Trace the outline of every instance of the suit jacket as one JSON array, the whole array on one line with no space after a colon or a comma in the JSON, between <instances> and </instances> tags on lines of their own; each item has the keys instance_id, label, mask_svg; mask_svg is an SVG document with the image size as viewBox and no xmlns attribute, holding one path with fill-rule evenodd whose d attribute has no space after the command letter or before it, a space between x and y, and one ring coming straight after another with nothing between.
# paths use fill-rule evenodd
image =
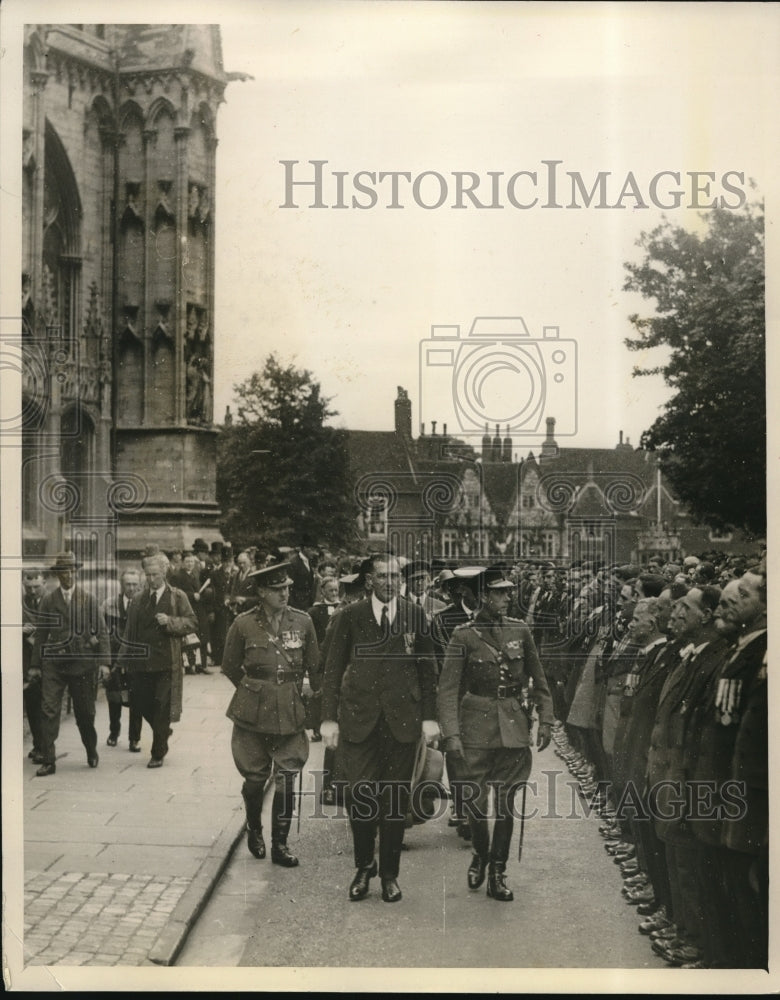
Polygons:
<instances>
[{"instance_id":1,"label":"suit jacket","mask_svg":"<svg viewBox=\"0 0 780 1000\"><path fill-rule=\"evenodd\" d=\"M436 614L444 609L447 605L429 593L425 593L421 600L407 594L407 599L410 603L417 604L423 608L429 620Z\"/></svg>"},{"instance_id":2,"label":"suit jacket","mask_svg":"<svg viewBox=\"0 0 780 1000\"><path fill-rule=\"evenodd\" d=\"M112 661L116 661L121 647L121 641L126 627L129 608L129 603L126 609L124 596L120 594L105 601L103 605L103 612L109 634Z\"/></svg>"},{"instance_id":3,"label":"suit jacket","mask_svg":"<svg viewBox=\"0 0 780 1000\"><path fill-rule=\"evenodd\" d=\"M23 593L22 598L22 619L23 625L31 625L36 626L41 623L41 619L39 609L41 598L34 600ZM35 643L35 631L23 635L22 644L23 655L22 660L24 682L29 680L28 673L32 666Z\"/></svg>"},{"instance_id":4,"label":"suit jacket","mask_svg":"<svg viewBox=\"0 0 780 1000\"><path fill-rule=\"evenodd\" d=\"M183 668L181 638L191 632L196 631L197 620L187 597L182 591L167 584L155 611L170 616L167 626L159 626L163 631L167 640L165 651L168 669L171 673L171 721L178 721L181 715L183 692ZM150 669L143 646L139 641L140 626L139 617L151 612L151 595L147 588L133 598L128 611L128 619L119 654L120 665L130 674L145 673Z\"/></svg>"},{"instance_id":5,"label":"suit jacket","mask_svg":"<svg viewBox=\"0 0 780 1000\"><path fill-rule=\"evenodd\" d=\"M94 670L102 664L108 665L110 658L108 635L103 615L95 597L76 583L69 606L64 597L60 587L42 597L38 609L38 613L43 623L36 629L31 666L41 668L52 666L74 675L83 674Z\"/></svg>"},{"instance_id":6,"label":"suit jacket","mask_svg":"<svg viewBox=\"0 0 780 1000\"><path fill-rule=\"evenodd\" d=\"M297 553L289 559L289 574L294 583L291 585L289 602L292 607L302 610L312 606L317 598L317 577L311 565L307 568L300 555Z\"/></svg>"},{"instance_id":7,"label":"suit jacket","mask_svg":"<svg viewBox=\"0 0 780 1000\"><path fill-rule=\"evenodd\" d=\"M742 700L742 709L737 730L731 767L731 778L744 783L746 808L742 817L724 822L722 842L730 849L753 854L762 853L768 849L768 713L766 631L753 642L753 649L740 650L739 656L749 657L752 662L749 679ZM735 668L736 662L728 665L729 670ZM762 651L761 664L755 669Z\"/></svg>"},{"instance_id":8,"label":"suit jacket","mask_svg":"<svg viewBox=\"0 0 780 1000\"><path fill-rule=\"evenodd\" d=\"M712 681L713 676L720 668L728 651L728 645L722 638L716 637L708 642L699 652L690 657L684 657L670 675L661 693L648 756L648 786L660 785L653 802L657 812L655 823L657 834L664 839L689 841L691 836L686 797L686 781L692 777L689 765L698 752L699 737L696 728L692 723L692 711L705 694ZM673 785L658 784L671 781Z\"/></svg>"},{"instance_id":9,"label":"suit jacket","mask_svg":"<svg viewBox=\"0 0 780 1000\"><path fill-rule=\"evenodd\" d=\"M530 701L536 705L541 723L550 724L554 721L551 695L528 627L522 622L505 618L499 623L494 623L478 614L473 621L455 629L447 650L439 683L438 704L439 723L444 738L459 736L464 746L485 748L526 747L530 744L530 722L519 695L503 698L496 698L503 668L509 683L528 686Z\"/></svg>"},{"instance_id":10,"label":"suit jacket","mask_svg":"<svg viewBox=\"0 0 780 1000\"><path fill-rule=\"evenodd\" d=\"M423 608L398 597L396 617L388 634L384 634L374 618L371 600L362 600L343 608L333 619L327 634L328 650L324 666L322 720L337 720L343 737L350 742L362 742L368 737L383 714L394 738L401 743L414 743L420 738L422 721L436 719L435 676L433 644Z\"/></svg>"},{"instance_id":11,"label":"suit jacket","mask_svg":"<svg viewBox=\"0 0 780 1000\"><path fill-rule=\"evenodd\" d=\"M636 792L642 794L647 764L647 756L660 693L671 665L676 662L678 647L665 640L645 652L638 652L632 671L628 674L620 705L613 749L614 782L623 788L631 781Z\"/></svg>"},{"instance_id":12,"label":"suit jacket","mask_svg":"<svg viewBox=\"0 0 780 1000\"><path fill-rule=\"evenodd\" d=\"M196 616L197 627L191 631L207 633L209 616L214 610L214 591L209 585L199 594L202 585L209 577L197 564L191 575L183 568L171 576L169 582L172 588L177 588L186 595Z\"/></svg>"},{"instance_id":13,"label":"suit jacket","mask_svg":"<svg viewBox=\"0 0 780 1000\"><path fill-rule=\"evenodd\" d=\"M729 649L721 664L721 669L711 677L711 682L696 703L692 723L695 728L695 745L688 754L688 775L691 779L714 782L719 790L733 775L738 733L743 729L743 739L747 738L744 713L749 700L748 695L764 665L767 648L767 636L765 630L740 646ZM743 843L741 849L749 849L749 844L762 837L764 832L757 832L766 822L766 810L760 818L749 810L742 820L724 821L724 817L702 818L689 825L696 838L714 846L722 844L727 837ZM739 683L739 692L728 719L719 709L719 697L723 682ZM755 747L756 759L763 758L763 767L767 767L766 750L758 733ZM755 721L753 704L748 722L751 727L750 716ZM716 794L715 805L724 805ZM727 834L729 827L733 827L732 833Z\"/></svg>"},{"instance_id":14,"label":"suit jacket","mask_svg":"<svg viewBox=\"0 0 780 1000\"><path fill-rule=\"evenodd\" d=\"M257 590L253 579L248 576L241 577L240 570L231 578L228 594L228 602L231 612L235 615L250 610L256 606L258 602Z\"/></svg>"}]
</instances>

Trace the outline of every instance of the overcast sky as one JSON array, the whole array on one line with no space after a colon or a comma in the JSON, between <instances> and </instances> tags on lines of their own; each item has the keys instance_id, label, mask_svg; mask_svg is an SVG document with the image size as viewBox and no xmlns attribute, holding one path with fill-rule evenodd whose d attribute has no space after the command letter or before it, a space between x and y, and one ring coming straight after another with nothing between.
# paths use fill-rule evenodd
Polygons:
<instances>
[{"instance_id":1,"label":"overcast sky","mask_svg":"<svg viewBox=\"0 0 780 1000\"><path fill-rule=\"evenodd\" d=\"M679 172L684 206L693 202L691 170L716 174L701 205L723 196L731 207L739 202L723 183L748 192L751 177L764 194L769 95L776 92L777 19L770 5L606 5L233 3L219 6L225 69L250 73L254 80L230 83L218 120L215 411L220 421L235 383L261 367L267 353L311 370L339 412L335 423L352 428L389 429L398 384L410 391L415 432L433 419L454 431L453 373L456 393L484 391L470 411L503 421L515 414L510 396L542 368L548 395L529 390L530 410L573 428L573 351L566 343L563 385L552 384L550 347L517 374L478 363L469 386L462 381L462 355L449 367L426 368L420 405L419 346L434 325L459 325L463 339L475 316L522 317L533 341L550 325L577 345L577 426L567 445L612 446L621 430L636 444L668 394L660 378L631 379L632 367L657 360L628 352L622 340L633 332L627 317L652 305L623 291L625 260L638 260L637 235L662 221L649 186L660 171ZM344 172L342 203L370 202L353 184L358 171L437 172L448 186L443 206L425 209L444 193L433 174L417 184L398 178L398 209L392 209L391 180L376 181L377 203L373 208L313 208L313 187L293 187L294 208L284 207L286 170L297 181L315 177L309 160L323 160L323 203L339 202L334 172ZM571 208L571 173L578 173L589 192L601 172L607 172L605 204L616 204L630 172L646 209L628 189L620 209L591 207ZM455 208L455 171L477 173L479 204L490 204L494 171L503 209ZM674 224L700 225L696 212L672 208L664 213ZM518 171L537 172L515 181L514 200L536 207L518 210L507 198L507 179ZM666 204L677 184L665 175L655 188L655 201ZM556 198L549 196L547 161L558 160ZM516 439L533 448L539 435Z\"/></svg>"}]
</instances>

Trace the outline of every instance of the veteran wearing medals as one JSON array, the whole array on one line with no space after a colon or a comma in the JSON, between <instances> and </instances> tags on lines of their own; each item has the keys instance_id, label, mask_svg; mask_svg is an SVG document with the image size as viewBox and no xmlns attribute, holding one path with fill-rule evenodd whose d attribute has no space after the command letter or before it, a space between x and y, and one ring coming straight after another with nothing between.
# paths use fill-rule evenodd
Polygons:
<instances>
[{"instance_id":1,"label":"veteran wearing medals","mask_svg":"<svg viewBox=\"0 0 780 1000\"><path fill-rule=\"evenodd\" d=\"M291 581L288 572L289 564L282 563L259 569L249 574L256 586L259 600L255 608L237 616L230 628L225 643L222 670L235 686L236 690L226 713L233 723L232 752L237 769L244 779L242 793L246 808L248 849L255 858L265 858L266 849L262 834L261 817L265 786L273 771L275 788L272 804L272 838L271 861L285 867L295 867L300 862L289 850L287 844L293 809L295 777L307 760L309 750L305 727L305 709L301 694L304 676L316 669L319 655L314 626L308 614L288 606Z\"/></svg>"},{"instance_id":2,"label":"veteran wearing medals","mask_svg":"<svg viewBox=\"0 0 780 1000\"><path fill-rule=\"evenodd\" d=\"M514 897L504 878L513 828L513 800L518 787L529 778L531 767L531 718L534 704L539 712L538 750L549 745L553 719L552 700L529 628L522 621L505 617L514 584L496 567L490 567L481 575L480 606L473 620L455 629L448 645L439 681L438 711L445 752L454 758L459 781L452 784L465 792L469 782L479 790L476 795L463 796L463 806L468 814L474 854L467 874L469 888L478 889L483 883L488 868L487 896L500 901L511 901ZM495 818L491 842L488 824L488 804L491 785L496 789Z\"/></svg>"}]
</instances>

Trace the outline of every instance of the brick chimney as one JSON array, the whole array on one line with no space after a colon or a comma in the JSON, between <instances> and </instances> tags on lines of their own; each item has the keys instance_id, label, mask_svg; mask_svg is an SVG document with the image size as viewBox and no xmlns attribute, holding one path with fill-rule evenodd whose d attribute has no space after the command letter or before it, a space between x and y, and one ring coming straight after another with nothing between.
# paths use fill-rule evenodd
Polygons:
<instances>
[{"instance_id":1,"label":"brick chimney","mask_svg":"<svg viewBox=\"0 0 780 1000\"><path fill-rule=\"evenodd\" d=\"M541 454L541 458L553 458L557 456L558 452L558 447L554 437L554 430L556 421L554 417L549 417L546 419L547 435L542 445Z\"/></svg>"},{"instance_id":2,"label":"brick chimney","mask_svg":"<svg viewBox=\"0 0 780 1000\"><path fill-rule=\"evenodd\" d=\"M395 433L407 441L411 441L412 437L412 421L411 402L408 396L408 392L403 387L397 386L397 396L395 402Z\"/></svg>"}]
</instances>

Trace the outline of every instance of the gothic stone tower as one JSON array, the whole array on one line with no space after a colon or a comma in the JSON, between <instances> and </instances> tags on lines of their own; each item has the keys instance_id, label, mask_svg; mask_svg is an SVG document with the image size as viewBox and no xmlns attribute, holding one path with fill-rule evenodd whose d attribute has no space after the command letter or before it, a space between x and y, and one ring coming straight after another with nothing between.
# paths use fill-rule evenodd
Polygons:
<instances>
[{"instance_id":1,"label":"gothic stone tower","mask_svg":"<svg viewBox=\"0 0 780 1000\"><path fill-rule=\"evenodd\" d=\"M23 335L34 364L26 366L22 389L32 417L25 423L23 491L25 555L44 555L70 544L76 531L94 558L94 526L105 526L117 555L131 557L152 541L166 549L187 547L195 536L218 540L216 494L216 430L213 425L214 205L216 118L228 79L223 69L218 26L197 25L105 25L31 25L26 29L24 79Z\"/></svg>"}]
</instances>

